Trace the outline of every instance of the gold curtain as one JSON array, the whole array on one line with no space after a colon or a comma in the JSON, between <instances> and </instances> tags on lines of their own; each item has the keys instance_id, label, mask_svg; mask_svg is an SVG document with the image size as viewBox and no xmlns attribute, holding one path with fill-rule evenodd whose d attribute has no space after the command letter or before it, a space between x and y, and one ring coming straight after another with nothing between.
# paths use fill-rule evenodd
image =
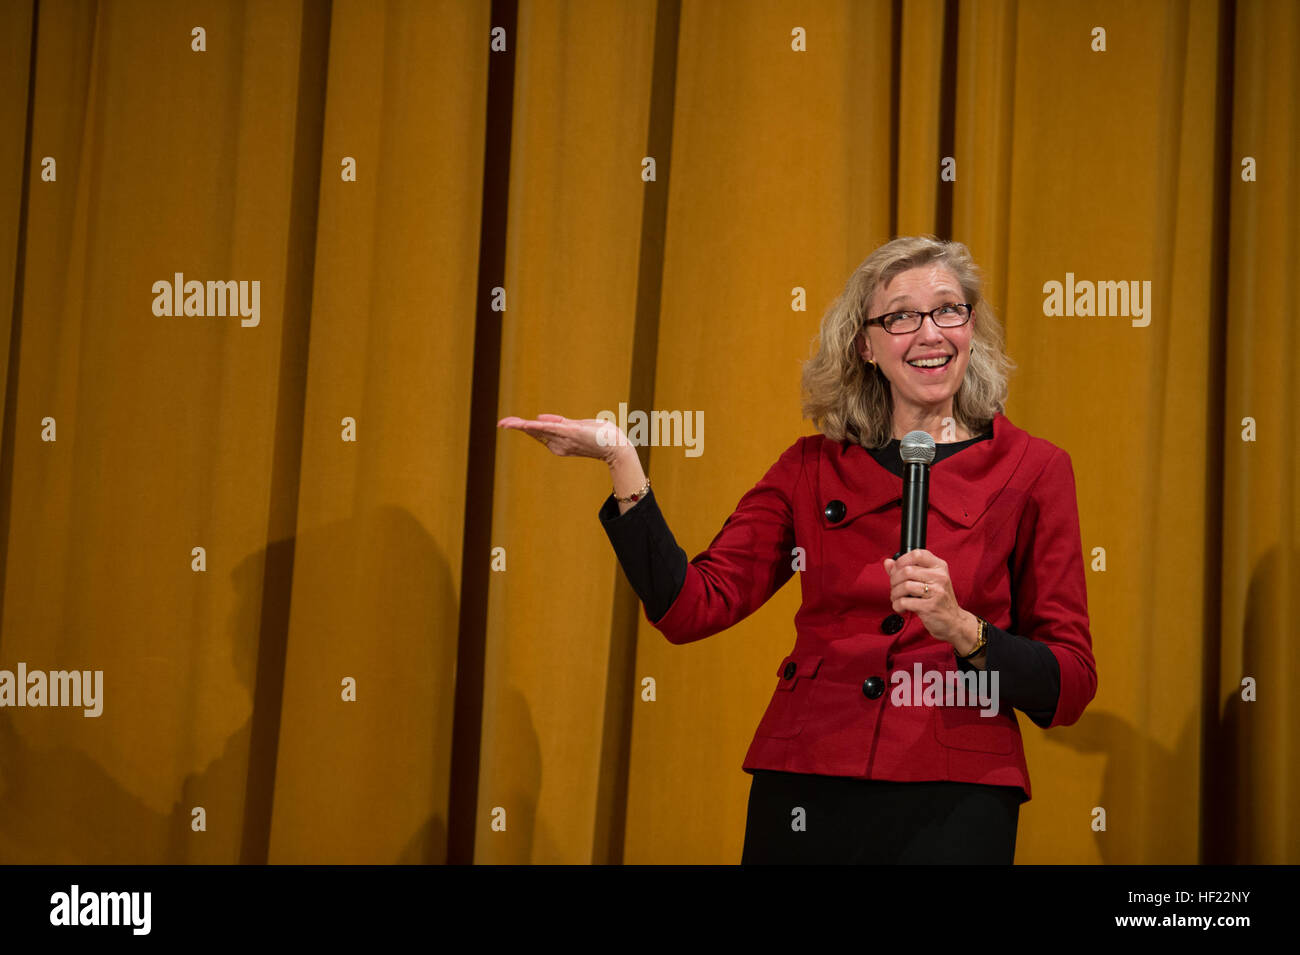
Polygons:
<instances>
[{"instance_id":1,"label":"gold curtain","mask_svg":"<svg viewBox=\"0 0 1300 955\"><path fill-rule=\"evenodd\" d=\"M676 648L648 625L595 517L610 485L600 464L556 458L496 418L653 409L703 415L701 455L670 445L640 449L670 527L689 556L702 551L741 496L800 433L798 371L824 310L869 250L895 234L934 232L971 245L1017 364L1007 416L1070 452L1076 472L1099 693L1078 724L1044 731L1021 719L1035 795L1021 810L1018 863L1300 862L1296 734L1300 415L1290 277L1300 271L1300 5L1262 0L1059 2L646 0L211 2L29 0L0 7L0 291L5 297L0 669L103 671L102 715L59 707L0 707L0 863L230 862L731 863L739 861L749 782L739 765L792 640L797 582L729 632ZM1149 281L1147 318L1047 314L1045 283ZM258 281L258 315L157 315L155 283Z\"/></svg>"}]
</instances>

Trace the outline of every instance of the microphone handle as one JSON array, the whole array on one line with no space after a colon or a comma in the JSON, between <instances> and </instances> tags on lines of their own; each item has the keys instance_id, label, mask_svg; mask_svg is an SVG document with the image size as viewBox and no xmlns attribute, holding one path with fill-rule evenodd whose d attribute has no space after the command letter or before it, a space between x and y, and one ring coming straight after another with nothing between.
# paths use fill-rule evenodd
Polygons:
<instances>
[{"instance_id":1,"label":"microphone handle","mask_svg":"<svg viewBox=\"0 0 1300 955\"><path fill-rule=\"evenodd\" d=\"M911 462L905 465L905 473L902 504L902 522L900 540L900 550L894 557L895 561L910 550L925 548L926 540L926 529L928 506L928 481L929 465Z\"/></svg>"}]
</instances>

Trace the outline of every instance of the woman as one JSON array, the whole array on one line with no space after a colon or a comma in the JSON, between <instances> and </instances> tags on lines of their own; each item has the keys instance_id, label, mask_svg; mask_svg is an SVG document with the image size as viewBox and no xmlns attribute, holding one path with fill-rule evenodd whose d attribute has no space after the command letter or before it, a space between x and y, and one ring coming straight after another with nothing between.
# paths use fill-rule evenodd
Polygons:
<instances>
[{"instance_id":1,"label":"woman","mask_svg":"<svg viewBox=\"0 0 1300 955\"><path fill-rule=\"evenodd\" d=\"M1003 414L1008 368L999 324L982 296L979 274L965 246L928 237L901 237L881 246L850 276L845 289L823 318L818 349L803 369L804 411L822 433L799 438L744 497L711 544L689 563L668 529L634 450L612 422L543 415L534 421L505 417L499 425L528 432L556 454L597 457L608 463L614 488L599 516L651 623L673 643L691 642L725 629L754 611L799 570L803 596L794 647L777 669L778 684L743 763L752 777L742 862L1012 863L1019 805L1031 797L1016 709L1043 728L1075 722L1096 691L1072 465L1066 452L1015 427ZM937 442L930 477L927 546L892 559L899 541L903 435L919 429Z\"/></svg>"}]
</instances>

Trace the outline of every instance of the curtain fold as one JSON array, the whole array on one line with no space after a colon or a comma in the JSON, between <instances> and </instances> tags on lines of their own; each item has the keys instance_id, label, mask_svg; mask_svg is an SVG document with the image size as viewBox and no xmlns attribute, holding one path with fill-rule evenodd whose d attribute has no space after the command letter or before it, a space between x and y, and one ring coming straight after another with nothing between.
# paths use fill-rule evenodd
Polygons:
<instances>
[{"instance_id":1,"label":"curtain fold","mask_svg":"<svg viewBox=\"0 0 1300 955\"><path fill-rule=\"evenodd\" d=\"M1207 807L1217 824L1204 826L1209 862L1295 863L1300 840L1297 705L1289 690L1300 678L1300 655L1296 647L1300 586L1300 485L1300 428L1294 384L1300 377L1297 359L1297 323L1289 286L1300 262L1300 242L1295 225L1300 215L1300 112L1294 94L1300 79L1300 10L1293 4L1250 2L1236 5L1232 118L1231 212L1224 341L1216 358L1224 367L1222 519L1223 571L1219 580L1221 640L1215 649L1206 771ZM1250 681L1255 702L1242 702ZM1253 160L1253 182L1244 179Z\"/></svg>"},{"instance_id":2,"label":"curtain fold","mask_svg":"<svg viewBox=\"0 0 1300 955\"><path fill-rule=\"evenodd\" d=\"M655 57L656 4L649 2L611 4L591 0L563 5L520 5L515 82L500 386L498 416L556 413L587 419L628 403L637 315L644 193L662 185L642 181ZM603 757L607 732L624 746L628 728L613 705L607 714L607 681L627 682L611 670L611 654L626 653L630 629L611 615L616 585L625 584L595 515L609 489L608 468L597 459L557 458L524 434L506 434L499 445L491 514L467 514L492 523L492 547L500 549L490 581L474 862L488 863L588 863L610 838L608 812L600 811L614 767ZM662 177L669 157L655 156ZM617 700L633 691L629 684L613 695Z\"/></svg>"},{"instance_id":3,"label":"curtain fold","mask_svg":"<svg viewBox=\"0 0 1300 955\"><path fill-rule=\"evenodd\" d=\"M314 275L310 345L299 414L303 435L294 556L269 858L273 862L442 862L446 856L464 521L481 516L463 504L469 420L453 411L469 405L475 340L473 322L482 176L487 64L481 42L491 25L486 7L455 2L375 5L359 0L335 0L331 15Z\"/></svg>"}]
</instances>

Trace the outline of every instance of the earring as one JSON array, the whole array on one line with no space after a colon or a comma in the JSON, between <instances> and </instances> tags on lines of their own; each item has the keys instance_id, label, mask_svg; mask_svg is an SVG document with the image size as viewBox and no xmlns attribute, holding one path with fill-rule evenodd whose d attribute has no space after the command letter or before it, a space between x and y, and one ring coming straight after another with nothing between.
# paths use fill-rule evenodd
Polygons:
<instances>
[{"instance_id":1,"label":"earring","mask_svg":"<svg viewBox=\"0 0 1300 955\"><path fill-rule=\"evenodd\" d=\"M872 370L875 370L877 366L875 361L870 358L866 359L866 364L870 366Z\"/></svg>"}]
</instances>

